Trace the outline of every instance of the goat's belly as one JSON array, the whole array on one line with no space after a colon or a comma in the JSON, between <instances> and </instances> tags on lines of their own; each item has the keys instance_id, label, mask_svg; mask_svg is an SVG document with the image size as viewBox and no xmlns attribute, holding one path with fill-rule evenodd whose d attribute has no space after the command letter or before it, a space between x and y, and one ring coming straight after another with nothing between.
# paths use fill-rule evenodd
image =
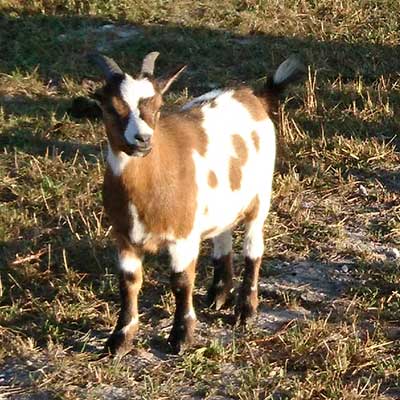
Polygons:
<instances>
[{"instance_id":1,"label":"goat's belly","mask_svg":"<svg viewBox=\"0 0 400 400\"><path fill-rule=\"evenodd\" d=\"M207 212L203 217L200 230L203 238L208 238L216 236L225 231L232 228L240 222L245 216L246 211L252 200L255 196L237 204L228 198L224 201L214 204L209 204L204 208Z\"/></svg>"}]
</instances>

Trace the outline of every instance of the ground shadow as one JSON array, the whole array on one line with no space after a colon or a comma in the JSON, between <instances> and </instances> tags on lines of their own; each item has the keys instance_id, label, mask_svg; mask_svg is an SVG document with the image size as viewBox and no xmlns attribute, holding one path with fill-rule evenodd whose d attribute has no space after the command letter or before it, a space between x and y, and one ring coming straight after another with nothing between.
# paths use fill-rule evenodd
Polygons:
<instances>
[{"instance_id":1,"label":"ground shadow","mask_svg":"<svg viewBox=\"0 0 400 400\"><path fill-rule=\"evenodd\" d=\"M396 78L400 65L397 47L364 43L346 43L338 41L319 41L311 38L289 37L260 34L242 36L223 30L212 30L204 28L190 28L174 25L129 26L131 30L115 30L109 29L110 20L86 16L54 16L39 14L23 15L16 18L6 9L1 12L0 29L3 38L1 50L3 56L0 65L0 71L6 74L30 74L35 70L46 83L53 77L81 80L85 77L99 79L99 73L87 63L86 54L96 49L116 58L121 66L132 72L138 71L142 57L149 51L157 49L161 54L157 67L159 71L165 71L177 61L190 64L184 80L177 83L176 91L188 87L191 95L196 95L215 85L224 85L231 82L254 81L264 77L266 73L273 71L275 67L291 53L298 53L312 69L318 70L320 80L341 78L343 82L356 80L360 75L366 83L378 82L381 76ZM329 93L319 92L318 95L329 105L330 99L337 104L338 93ZM125 20L118 20L115 28L127 26Z\"/></svg>"}]
</instances>

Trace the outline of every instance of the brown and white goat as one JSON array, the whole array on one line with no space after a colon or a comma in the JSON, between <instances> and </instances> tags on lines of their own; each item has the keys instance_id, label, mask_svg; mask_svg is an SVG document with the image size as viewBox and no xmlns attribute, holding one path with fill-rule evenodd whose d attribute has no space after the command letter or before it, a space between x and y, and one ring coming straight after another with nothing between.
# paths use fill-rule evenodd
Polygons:
<instances>
[{"instance_id":1,"label":"brown and white goat","mask_svg":"<svg viewBox=\"0 0 400 400\"><path fill-rule=\"evenodd\" d=\"M96 54L91 58L105 74L106 84L96 95L101 105L109 145L103 193L105 209L111 220L119 254L121 308L117 325L106 345L106 350L112 353L122 353L129 349L131 340L138 327L138 296L142 283L142 259L145 252L154 252L165 246L170 253L172 268L171 284L176 303L173 326L168 340L173 350L179 352L182 344L192 339L196 318L192 300L196 265L201 239L213 238L214 279L208 293L210 303L218 309L228 302L233 291L232 246L231 229L241 221L245 224L244 252L245 262L242 282L238 292L235 314L237 320L243 323L256 312L258 301L258 276L264 249L263 228L270 204L275 157L275 128L271 118L277 110L278 96L288 83L295 81L302 69L300 63L293 57L283 62L261 90L255 91L246 86L235 89L216 90L194 99L176 113L160 114L162 96L185 67L179 69L166 79L155 79L153 75L154 63L158 53L151 53L144 59L140 75L134 78L123 72L112 59Z\"/></svg>"}]
</instances>

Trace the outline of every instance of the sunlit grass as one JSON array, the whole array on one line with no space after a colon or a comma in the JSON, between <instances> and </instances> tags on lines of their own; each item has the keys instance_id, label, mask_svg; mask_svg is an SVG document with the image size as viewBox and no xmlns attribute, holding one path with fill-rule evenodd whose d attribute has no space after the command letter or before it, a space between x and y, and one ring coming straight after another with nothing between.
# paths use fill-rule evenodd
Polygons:
<instances>
[{"instance_id":1,"label":"sunlit grass","mask_svg":"<svg viewBox=\"0 0 400 400\"><path fill-rule=\"evenodd\" d=\"M0 1L0 31L2 56L0 62L0 338L0 391L15 399L30 395L66 399L129 398L152 399L186 398L281 399L382 399L398 397L399 369L400 270L396 250L400 243L399 195L400 59L396 47L399 41L399 3L392 1L222 1L136 1L134 7L131 1L4 1ZM85 53L96 48L113 57L131 73L138 71L142 55L155 49L162 52L156 70L160 74L180 63L190 64L188 70L165 100L170 109L207 90L245 80L257 86L289 53L298 52L310 69L303 83L292 87L282 102L272 209L266 225L266 267L262 273L264 282L272 281L282 265L303 262L349 264L350 289L320 306L308 304L290 289L275 298L263 297L260 302L273 308L293 309L306 307L312 317L308 320L290 322L274 333L254 325L246 333L229 325L229 312L217 313L201 309L210 269L198 271L196 299L201 324L195 347L180 357L168 355L165 343L174 309L165 255L145 260L145 282L140 304L142 327L133 352L123 360L96 359L117 318L118 296L114 249L101 199L105 138L101 121L74 118L69 113L73 97L89 95L89 81L100 84L97 71L86 62ZM104 25L129 26L127 39ZM209 244L205 242L199 264L207 267ZM240 253L241 235L235 235L235 250Z\"/></svg>"}]
</instances>

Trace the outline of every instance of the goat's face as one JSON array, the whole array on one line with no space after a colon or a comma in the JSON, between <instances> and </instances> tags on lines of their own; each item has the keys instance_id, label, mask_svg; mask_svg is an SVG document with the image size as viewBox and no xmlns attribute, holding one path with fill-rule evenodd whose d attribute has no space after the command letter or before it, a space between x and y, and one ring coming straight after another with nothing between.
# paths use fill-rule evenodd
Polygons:
<instances>
[{"instance_id":1,"label":"goat's face","mask_svg":"<svg viewBox=\"0 0 400 400\"><path fill-rule=\"evenodd\" d=\"M159 53L151 53L144 59L141 73L136 79L125 73L117 66L113 60L103 56L95 56L94 60L106 73L106 84L95 96L101 105L109 141L113 150L122 151L131 156L144 157L151 151L153 134L160 114L160 109L163 103L162 96L176 78L186 67L180 68L166 79L153 79L154 60Z\"/></svg>"},{"instance_id":2,"label":"goat's face","mask_svg":"<svg viewBox=\"0 0 400 400\"><path fill-rule=\"evenodd\" d=\"M98 97L102 108L107 131L112 147L125 153L132 156L142 157L146 155L151 151L152 143L152 138L159 114L159 111L162 104L162 97L151 80L146 78L133 79L129 74L125 74L122 78L107 83Z\"/></svg>"}]
</instances>

